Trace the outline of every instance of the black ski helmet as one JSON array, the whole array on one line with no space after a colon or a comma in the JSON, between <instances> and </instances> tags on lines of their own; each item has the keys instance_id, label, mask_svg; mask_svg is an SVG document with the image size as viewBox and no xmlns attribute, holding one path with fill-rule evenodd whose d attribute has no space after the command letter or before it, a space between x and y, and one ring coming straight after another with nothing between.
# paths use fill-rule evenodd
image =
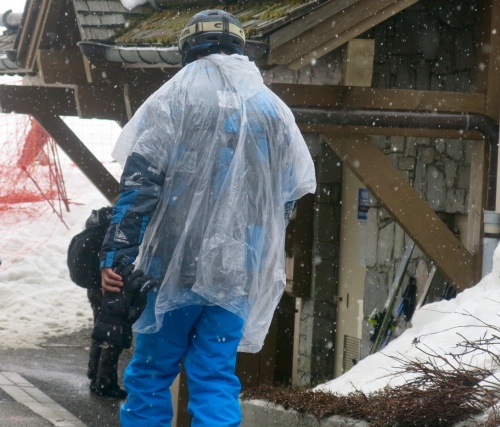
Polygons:
<instances>
[{"instance_id":1,"label":"black ski helmet","mask_svg":"<svg viewBox=\"0 0 500 427\"><path fill-rule=\"evenodd\" d=\"M182 64L183 66L195 60L198 55L205 55L222 51L228 54L243 54L245 42L245 34L241 23L235 16L228 12L221 10L213 9L215 10L205 10L194 15L188 22L180 34L179 43L179 50L182 56Z\"/></svg>"}]
</instances>

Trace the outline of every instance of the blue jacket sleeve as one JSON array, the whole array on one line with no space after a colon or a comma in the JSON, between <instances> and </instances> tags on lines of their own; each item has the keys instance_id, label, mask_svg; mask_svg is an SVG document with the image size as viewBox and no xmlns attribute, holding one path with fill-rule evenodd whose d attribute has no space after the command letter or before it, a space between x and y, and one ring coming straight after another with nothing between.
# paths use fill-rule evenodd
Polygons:
<instances>
[{"instance_id":1,"label":"blue jacket sleeve","mask_svg":"<svg viewBox=\"0 0 500 427\"><path fill-rule=\"evenodd\" d=\"M135 261L147 226L157 206L164 182L165 173L149 162L139 154L134 153L127 158L121 178L118 198L113 208L112 218L99 255L100 263L100 268L110 267L115 268L119 262L128 265Z\"/></svg>"}]
</instances>

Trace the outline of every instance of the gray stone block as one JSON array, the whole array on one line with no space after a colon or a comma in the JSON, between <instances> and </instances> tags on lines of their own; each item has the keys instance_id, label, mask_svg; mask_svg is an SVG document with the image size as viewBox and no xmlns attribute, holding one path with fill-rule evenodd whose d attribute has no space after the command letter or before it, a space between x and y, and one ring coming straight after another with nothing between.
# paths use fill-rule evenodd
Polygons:
<instances>
[{"instance_id":1,"label":"gray stone block","mask_svg":"<svg viewBox=\"0 0 500 427\"><path fill-rule=\"evenodd\" d=\"M268 75L268 79L272 79L268 82L279 83L283 83L294 84L298 83L297 71L291 70L283 66L279 66L273 69L273 74Z\"/></svg>"},{"instance_id":2,"label":"gray stone block","mask_svg":"<svg viewBox=\"0 0 500 427\"><path fill-rule=\"evenodd\" d=\"M337 416L333 416L323 420L319 420L311 415L307 415L301 414L293 410L287 410L280 406L267 402L259 400L251 400L247 401L241 401L242 415L241 427L265 427L269 426L278 427L370 427L365 421L359 421L344 417Z\"/></svg>"},{"instance_id":3,"label":"gray stone block","mask_svg":"<svg viewBox=\"0 0 500 427\"><path fill-rule=\"evenodd\" d=\"M435 152L433 147L426 147L420 150L419 151L419 157L418 162L420 162L427 165L433 163L435 160Z\"/></svg>"},{"instance_id":4,"label":"gray stone block","mask_svg":"<svg viewBox=\"0 0 500 427\"><path fill-rule=\"evenodd\" d=\"M389 223L393 221L392 217L385 209L381 208L379 208L377 214L378 212L377 219L378 217L379 226L382 227Z\"/></svg>"},{"instance_id":5,"label":"gray stone block","mask_svg":"<svg viewBox=\"0 0 500 427\"><path fill-rule=\"evenodd\" d=\"M455 189L450 189L447 191L446 204L446 212L451 213L467 213L467 207L465 204L466 199L465 190Z\"/></svg>"},{"instance_id":6,"label":"gray stone block","mask_svg":"<svg viewBox=\"0 0 500 427\"><path fill-rule=\"evenodd\" d=\"M328 66L325 58L320 58L316 60L316 64L311 67L311 84L320 85L330 84L328 81Z\"/></svg>"},{"instance_id":7,"label":"gray stone block","mask_svg":"<svg viewBox=\"0 0 500 427\"><path fill-rule=\"evenodd\" d=\"M427 137L413 137L414 142L418 145L423 146L427 146L431 145L431 139Z\"/></svg>"},{"instance_id":8,"label":"gray stone block","mask_svg":"<svg viewBox=\"0 0 500 427\"><path fill-rule=\"evenodd\" d=\"M461 140L457 139L454 139L450 140L446 140L446 152L448 156L455 160L459 160L463 158L464 154L463 153L463 143Z\"/></svg>"},{"instance_id":9,"label":"gray stone block","mask_svg":"<svg viewBox=\"0 0 500 427\"><path fill-rule=\"evenodd\" d=\"M401 171L411 171L415 169L416 161L417 160L413 157L402 157L398 159L398 169Z\"/></svg>"},{"instance_id":10,"label":"gray stone block","mask_svg":"<svg viewBox=\"0 0 500 427\"><path fill-rule=\"evenodd\" d=\"M416 157L417 155L417 151L418 141L417 143L418 138L414 137L407 137L406 139L405 146L405 150L404 155L408 157Z\"/></svg>"},{"instance_id":11,"label":"gray stone block","mask_svg":"<svg viewBox=\"0 0 500 427\"><path fill-rule=\"evenodd\" d=\"M445 182L446 188L450 189L454 187L457 176L458 165L457 165L456 161L450 160L451 159L446 159L444 163Z\"/></svg>"},{"instance_id":12,"label":"gray stone block","mask_svg":"<svg viewBox=\"0 0 500 427\"><path fill-rule=\"evenodd\" d=\"M298 84L312 84L311 68L309 65L298 70Z\"/></svg>"},{"instance_id":13,"label":"gray stone block","mask_svg":"<svg viewBox=\"0 0 500 427\"><path fill-rule=\"evenodd\" d=\"M396 153L389 152L389 153L385 155L386 158L394 169L397 169L398 167L398 159L399 161L400 154Z\"/></svg>"},{"instance_id":14,"label":"gray stone block","mask_svg":"<svg viewBox=\"0 0 500 427\"><path fill-rule=\"evenodd\" d=\"M377 251L378 233L379 229L378 224L378 209L370 208L368 211L366 224L364 226L364 230L360 226L360 232L362 234L359 238L360 242L365 245L365 264L370 267L376 265L377 255Z\"/></svg>"},{"instance_id":15,"label":"gray stone block","mask_svg":"<svg viewBox=\"0 0 500 427\"><path fill-rule=\"evenodd\" d=\"M418 193L426 198L427 192L427 169L424 163L417 163L415 168L414 181L414 187L417 193Z\"/></svg>"},{"instance_id":16,"label":"gray stone block","mask_svg":"<svg viewBox=\"0 0 500 427\"><path fill-rule=\"evenodd\" d=\"M401 259L404 253L405 249L405 233L403 229L399 226L395 224L394 245L394 257L397 259Z\"/></svg>"},{"instance_id":17,"label":"gray stone block","mask_svg":"<svg viewBox=\"0 0 500 427\"><path fill-rule=\"evenodd\" d=\"M427 201L430 207L434 210L440 211L445 209L446 193L444 178L444 174L435 167L432 166L427 169Z\"/></svg>"},{"instance_id":18,"label":"gray stone block","mask_svg":"<svg viewBox=\"0 0 500 427\"><path fill-rule=\"evenodd\" d=\"M387 149L388 145L388 139L386 136L382 135L374 135L370 137L371 141L380 149L383 151L384 151Z\"/></svg>"},{"instance_id":19,"label":"gray stone block","mask_svg":"<svg viewBox=\"0 0 500 427\"><path fill-rule=\"evenodd\" d=\"M394 243L394 223L390 223L384 227L379 230L379 236L377 250L377 264L382 265L388 265L392 262Z\"/></svg>"},{"instance_id":20,"label":"gray stone block","mask_svg":"<svg viewBox=\"0 0 500 427\"><path fill-rule=\"evenodd\" d=\"M437 138L434 142L434 145L436 152L441 153L445 153L446 149L446 144L445 140L441 138Z\"/></svg>"},{"instance_id":21,"label":"gray stone block","mask_svg":"<svg viewBox=\"0 0 500 427\"><path fill-rule=\"evenodd\" d=\"M403 136L391 136L389 142L391 152L396 153L402 153L404 152L405 144L405 137Z\"/></svg>"},{"instance_id":22,"label":"gray stone block","mask_svg":"<svg viewBox=\"0 0 500 427\"><path fill-rule=\"evenodd\" d=\"M364 317L368 318L372 313L374 309L382 310L388 294L388 275L385 273L371 269L368 269L365 281L364 302L363 307Z\"/></svg>"}]
</instances>

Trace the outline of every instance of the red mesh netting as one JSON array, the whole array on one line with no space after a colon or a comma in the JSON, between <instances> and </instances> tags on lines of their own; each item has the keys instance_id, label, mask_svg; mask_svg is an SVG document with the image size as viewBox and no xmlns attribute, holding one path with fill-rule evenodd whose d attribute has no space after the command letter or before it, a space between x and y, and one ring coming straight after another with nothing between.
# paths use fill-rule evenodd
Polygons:
<instances>
[{"instance_id":1,"label":"red mesh netting","mask_svg":"<svg viewBox=\"0 0 500 427\"><path fill-rule=\"evenodd\" d=\"M60 166L55 143L47 132L32 118L28 116L11 116L10 125L5 125L5 140L0 142L0 214L5 211L11 212L15 210L29 212L30 208L26 204L43 201L47 201L62 221L62 205L68 210L68 201Z\"/></svg>"}]
</instances>

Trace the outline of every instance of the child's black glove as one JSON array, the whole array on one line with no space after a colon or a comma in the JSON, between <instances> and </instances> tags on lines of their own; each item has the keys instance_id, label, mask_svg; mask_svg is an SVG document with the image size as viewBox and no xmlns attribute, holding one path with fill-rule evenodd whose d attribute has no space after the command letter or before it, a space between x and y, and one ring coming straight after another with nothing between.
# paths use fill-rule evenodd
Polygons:
<instances>
[{"instance_id":1,"label":"child's black glove","mask_svg":"<svg viewBox=\"0 0 500 427\"><path fill-rule=\"evenodd\" d=\"M147 303L147 292L158 284L157 280L143 274L141 270L134 271L134 265L129 265L124 267L120 264L115 270L122 277L124 285L119 293L104 293L102 306L92 333L92 339L125 348L130 348L132 341L132 326L142 313Z\"/></svg>"}]
</instances>

